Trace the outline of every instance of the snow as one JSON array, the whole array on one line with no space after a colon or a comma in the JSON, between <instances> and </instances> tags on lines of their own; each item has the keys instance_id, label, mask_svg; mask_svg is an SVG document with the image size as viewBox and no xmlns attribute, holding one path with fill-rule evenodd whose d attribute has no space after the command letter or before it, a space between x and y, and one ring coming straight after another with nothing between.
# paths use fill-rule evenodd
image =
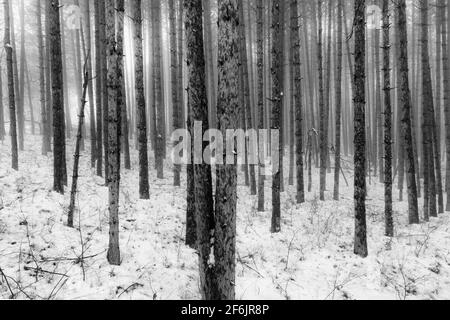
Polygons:
<instances>
[{"instance_id":1,"label":"snow","mask_svg":"<svg viewBox=\"0 0 450 320\"><path fill-rule=\"evenodd\" d=\"M26 141L25 151L19 154L20 172L14 172L10 167L10 141L0 142L0 267L8 281L0 275L0 300L12 297L8 285L19 299L200 299L197 257L195 251L184 246L186 195L185 174L181 188L172 187L172 169L168 163L165 169L166 179L158 181L154 167L154 157L150 158L150 201L138 200L137 152L133 151L132 171L122 170L120 221L120 243L123 262L120 267L110 266L105 259L108 242L108 218L107 193L103 179L95 176L95 171L90 168L89 153L82 154L80 165L79 192L75 225L82 228L70 229L65 226L70 189L64 197L52 192L52 158L40 155L41 138L29 136ZM445 214L429 222L414 226L407 225L407 202L398 203L398 194L394 194L396 236L392 239L384 238L384 188L373 178L369 187L367 210L369 258L363 259L353 255L353 190L342 181L342 201L318 201L318 177L314 177L313 192L307 194L307 202L302 205L295 204L295 187L286 186L287 192L282 194L282 233L270 234L270 180L266 185L266 213L256 212L257 198L251 197L240 176L238 211L237 262L236 295L238 299L269 299L450 299L450 216ZM73 144L69 144L68 149L68 171L71 178ZM327 200L332 198L332 175L328 175ZM351 182L352 174L347 170L347 178Z\"/></svg>"}]
</instances>

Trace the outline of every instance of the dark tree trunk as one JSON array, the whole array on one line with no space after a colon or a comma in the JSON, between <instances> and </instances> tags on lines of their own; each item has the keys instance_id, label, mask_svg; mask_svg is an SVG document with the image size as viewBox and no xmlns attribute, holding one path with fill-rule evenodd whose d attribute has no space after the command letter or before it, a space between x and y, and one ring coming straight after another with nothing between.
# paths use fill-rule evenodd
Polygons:
<instances>
[{"instance_id":1,"label":"dark tree trunk","mask_svg":"<svg viewBox=\"0 0 450 320\"><path fill-rule=\"evenodd\" d=\"M279 132L281 137L281 120L283 101L283 95L282 91L283 85L283 54L282 50L283 42L283 32L282 23L284 15L284 2L280 0L273 0L272 5L272 35L273 39L272 48L272 120L271 129ZM283 144L280 140L277 145L279 145L277 157L276 159L272 159L274 168L273 174L272 191L272 203L273 207L271 227L271 233L277 233L281 231L281 204L280 198L281 176L281 171L283 155ZM277 142L271 141L272 145Z\"/></svg>"},{"instance_id":2,"label":"dark tree trunk","mask_svg":"<svg viewBox=\"0 0 450 320\"><path fill-rule=\"evenodd\" d=\"M211 241L214 228L214 206L212 185L211 166L205 163L192 165L194 166L187 169L194 171L194 178L191 182L194 187L194 197L188 200L195 200L195 213L192 212L191 203L188 203L188 223L191 228L194 224L192 217L194 214L197 228L197 247L199 255L200 289L203 298L207 300L214 300L218 298L214 271L209 262L213 250ZM202 9L202 0L184 0L184 7L186 14L185 28L186 32L186 57L188 69L188 94L189 124L191 131L195 121L202 121L202 135L209 129L208 116L207 89L206 88L206 69L203 40ZM195 238L192 229L189 233L190 239L189 243Z\"/></svg>"},{"instance_id":3,"label":"dark tree trunk","mask_svg":"<svg viewBox=\"0 0 450 320\"><path fill-rule=\"evenodd\" d=\"M54 191L63 194L64 190L66 170L65 151L64 101L63 90L63 77L62 62L61 39L61 34L59 14L60 7L59 0L52 0L49 13L50 27L51 72L52 95L53 111L53 132L54 148L53 152L54 156Z\"/></svg>"},{"instance_id":4,"label":"dark tree trunk","mask_svg":"<svg viewBox=\"0 0 450 320\"><path fill-rule=\"evenodd\" d=\"M96 133L97 143L96 153L97 167L97 175L101 177L103 174L103 126L102 93L102 75L101 77L102 70L101 66L102 62L102 57L104 57L102 48L103 42L103 27L101 17L101 6L104 6L104 0L100 0L98 1L94 1L95 13L95 75L96 73L95 79L96 91L95 89L96 99L96 121L97 119L96 127L97 135Z\"/></svg>"},{"instance_id":5,"label":"dark tree trunk","mask_svg":"<svg viewBox=\"0 0 450 320\"><path fill-rule=\"evenodd\" d=\"M367 244L366 209L365 203L366 201L366 152L365 111L366 101L365 94L365 59L366 55L365 48L365 15L366 7L365 0L355 0L354 34L355 38L355 63L354 82L355 86L354 101L355 145L354 165L355 163L354 184L355 214L355 234L354 253L362 257L367 257L368 253Z\"/></svg>"},{"instance_id":6,"label":"dark tree trunk","mask_svg":"<svg viewBox=\"0 0 450 320\"><path fill-rule=\"evenodd\" d=\"M383 73L384 85L383 89L384 93L384 131L385 129L384 138L385 157L384 164L385 203L385 235L388 237L394 237L394 228L392 202L392 179L393 181L392 172L392 116L393 116L391 104L391 90L390 45L390 27L389 4L389 0L383 0L383 50Z\"/></svg>"},{"instance_id":7,"label":"dark tree trunk","mask_svg":"<svg viewBox=\"0 0 450 320\"><path fill-rule=\"evenodd\" d=\"M323 43L322 10L323 0L318 0L318 42L317 49L318 51L317 56L319 84L319 118L320 152L320 200L325 201L326 179L327 151L327 144L325 131L327 130L328 123L325 123L325 106L323 70L323 49L322 51Z\"/></svg>"},{"instance_id":8,"label":"dark tree trunk","mask_svg":"<svg viewBox=\"0 0 450 320\"><path fill-rule=\"evenodd\" d=\"M398 22L399 42L398 63L400 64L399 75L397 75L401 78L400 85L401 105L402 113L401 118L403 139L405 146L405 160L407 180L409 211L409 222L412 224L419 223L418 207L417 200L417 188L413 147L411 117L411 98L409 86L408 65L408 44L407 37L406 14L406 5L405 0L399 0L397 9L398 11Z\"/></svg>"},{"instance_id":9,"label":"dark tree trunk","mask_svg":"<svg viewBox=\"0 0 450 320\"><path fill-rule=\"evenodd\" d=\"M133 11L134 27L135 65L136 67L135 82L138 130L139 163L139 193L141 199L149 199L149 176L148 153L147 147L148 143L147 126L146 105L144 87L144 69L143 50L142 27L141 0L134 0L132 4Z\"/></svg>"}]
</instances>

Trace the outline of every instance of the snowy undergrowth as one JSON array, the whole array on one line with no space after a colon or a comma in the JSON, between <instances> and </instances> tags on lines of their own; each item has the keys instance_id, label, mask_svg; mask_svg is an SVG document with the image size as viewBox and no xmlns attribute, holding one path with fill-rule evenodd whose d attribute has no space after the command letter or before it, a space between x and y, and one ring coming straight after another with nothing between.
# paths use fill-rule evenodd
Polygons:
<instances>
[{"instance_id":1,"label":"snowy undergrowth","mask_svg":"<svg viewBox=\"0 0 450 320\"><path fill-rule=\"evenodd\" d=\"M151 197L148 201L138 200L137 154L133 153L132 171L122 170L120 229L121 250L123 262L120 267L109 266L106 260L108 228L107 191L103 182L89 166L89 155L84 153L81 163L75 230L65 226L69 192L64 197L52 192L52 158L40 155L40 137L29 137L25 151L20 154L20 172L10 170L10 148L7 142L0 144L0 266L0 298L37 299L199 299L197 259L196 252L184 246L186 196L184 175L182 188L173 188L171 168L168 164L165 171L166 179L157 181L152 158L150 175ZM317 193L318 179L313 180L313 192L307 195L307 202L302 205L295 204L295 188L287 185L282 197L282 233L274 235L270 233L270 181L266 186L266 213L256 212L257 200L241 182L239 186L237 252L237 299L450 299L450 218L447 213L430 222L415 226L407 225L407 203L395 203L396 236L392 240L384 237L384 217L383 186L372 179L368 192L368 229L369 257L364 260L353 255L353 189L342 181L341 201L319 202ZM68 170L71 177L73 145L68 147ZM328 188L332 190L332 175L328 175ZM347 179L352 180L351 172L346 172ZM327 198L331 199L331 192L327 192Z\"/></svg>"}]
</instances>

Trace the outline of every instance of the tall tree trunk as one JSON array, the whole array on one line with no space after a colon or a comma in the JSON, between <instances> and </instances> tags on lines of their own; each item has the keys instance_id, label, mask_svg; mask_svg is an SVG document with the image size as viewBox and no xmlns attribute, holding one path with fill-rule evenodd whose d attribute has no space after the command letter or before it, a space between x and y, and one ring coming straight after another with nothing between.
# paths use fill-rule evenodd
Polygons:
<instances>
[{"instance_id":1,"label":"tall tree trunk","mask_svg":"<svg viewBox=\"0 0 450 320\"><path fill-rule=\"evenodd\" d=\"M170 36L170 65L171 75L170 73L171 81L172 98L173 126L173 131L177 130L181 128L180 120L181 106L179 100L178 73L178 68L183 67L179 63L177 53L177 37L176 19L175 0L169 0L169 8ZM180 187L181 181L181 176L180 178L181 170L181 165L174 165L174 186ZM174 143L177 144L176 140Z\"/></svg>"},{"instance_id":2,"label":"tall tree trunk","mask_svg":"<svg viewBox=\"0 0 450 320\"><path fill-rule=\"evenodd\" d=\"M213 251L212 238L214 227L214 207L212 183L211 166L203 162L200 164L195 164L187 168L194 171L194 178L191 182L194 187L194 197L188 200L195 200L195 213L188 211L188 222L190 227L197 226L196 232L197 246L199 257L200 287L203 298L207 300L213 300L217 299L217 285L214 278L215 277L214 270L210 264L210 257ZM209 129L208 114L207 92L205 78L206 80L206 67L203 40L202 7L202 0L184 0L184 7L186 14L185 26L186 34L186 57L188 69L188 99L189 121L188 126L192 135L193 131L194 121L200 121L202 124L201 132L202 136ZM194 240L194 232L189 232L190 242ZM192 215L195 215L195 221L192 221ZM189 210L192 203L188 203Z\"/></svg>"},{"instance_id":3,"label":"tall tree trunk","mask_svg":"<svg viewBox=\"0 0 450 320\"><path fill-rule=\"evenodd\" d=\"M218 294L216 298L220 300L235 300L236 263L235 259L236 251L236 217L237 195L237 169L236 156L231 164L227 156L227 163L217 165L216 209L215 214L214 269L217 280ZM218 33L218 75L219 79L217 112L218 118L218 126L224 137L227 130L235 130L239 128L241 107L238 100L239 84L238 78L234 75L238 74L239 66L239 25L243 22L239 20L239 6L242 2L235 0L219 0ZM231 153L227 144L224 149L224 154Z\"/></svg>"},{"instance_id":4,"label":"tall tree trunk","mask_svg":"<svg viewBox=\"0 0 450 320\"><path fill-rule=\"evenodd\" d=\"M437 217L437 208L436 204L440 165L439 166L440 158L436 138L437 135L435 126L433 94L431 79L431 72L428 48L428 0L420 0L422 34L421 35L422 79L423 101L422 100L423 120L423 149L425 176L425 184L427 185L425 191L425 201L424 210L425 220L430 216Z\"/></svg>"},{"instance_id":5,"label":"tall tree trunk","mask_svg":"<svg viewBox=\"0 0 450 320\"><path fill-rule=\"evenodd\" d=\"M8 84L9 104L10 126L11 145L12 151L11 150L12 158L12 168L18 172L18 144L17 139L16 116L16 103L14 85L13 53L13 48L11 44L11 39L10 32L11 34L10 23L11 25L10 16L9 0L4 0L4 18L5 30L4 45L6 53L7 77Z\"/></svg>"},{"instance_id":6,"label":"tall tree trunk","mask_svg":"<svg viewBox=\"0 0 450 320\"><path fill-rule=\"evenodd\" d=\"M156 89L155 94L155 99L157 104L156 111L157 112L156 117L156 149L155 162L158 179L164 179L164 167L165 143L165 132L164 134L165 126L165 113L163 99L163 87L162 83L161 48L162 41L161 38L162 31L161 22L161 5L160 0L154 0L154 15L155 13L154 26L155 32L154 45L156 52L154 64L155 82Z\"/></svg>"},{"instance_id":7,"label":"tall tree trunk","mask_svg":"<svg viewBox=\"0 0 450 320\"><path fill-rule=\"evenodd\" d=\"M334 184L334 200L338 202L340 192L339 188L341 169L341 110L342 94L341 90L342 86L341 82L342 80L342 31L342 13L343 7L342 0L339 0L337 14L337 23L338 27L337 32L337 63L335 71L335 90L336 98L335 96L336 112L335 123L336 127L335 132L335 161Z\"/></svg>"},{"instance_id":8,"label":"tall tree trunk","mask_svg":"<svg viewBox=\"0 0 450 320\"><path fill-rule=\"evenodd\" d=\"M385 195L385 235L388 237L394 237L394 228L392 202L392 179L393 181L392 172L392 122L391 93L390 44L390 27L389 4L389 0L383 0L383 50L383 73L384 85L383 89L384 93L384 143L385 152L384 161L384 173Z\"/></svg>"},{"instance_id":9,"label":"tall tree trunk","mask_svg":"<svg viewBox=\"0 0 450 320\"><path fill-rule=\"evenodd\" d=\"M3 78L2 70L2 66L0 63L0 141L3 141L5 138L6 133L5 128L4 112L3 109L4 109L3 102L3 85L2 76Z\"/></svg>"},{"instance_id":10,"label":"tall tree trunk","mask_svg":"<svg viewBox=\"0 0 450 320\"><path fill-rule=\"evenodd\" d=\"M66 183L65 175L67 174L65 157L65 141L64 110L63 81L62 59L61 38L60 18L59 13L60 7L59 0L52 0L51 2L49 20L50 18L50 31L51 67L52 100L53 106L53 130L54 146L53 150L54 156L54 191L63 194L64 192L64 186Z\"/></svg>"},{"instance_id":11,"label":"tall tree trunk","mask_svg":"<svg viewBox=\"0 0 450 320\"><path fill-rule=\"evenodd\" d=\"M264 48L265 50L264 41L264 6L263 1L257 1L257 70L258 88L257 92L258 102L258 129L262 131L265 127L265 99L264 76ZM265 159L264 145L265 141L261 141L260 135L258 134L259 161L258 172L258 212L265 212L265 162L262 160Z\"/></svg>"},{"instance_id":12,"label":"tall tree trunk","mask_svg":"<svg viewBox=\"0 0 450 320\"><path fill-rule=\"evenodd\" d=\"M120 128L120 106L117 100L117 95L120 85L118 81L118 60L116 48L116 11L115 0L106 0L105 11L106 9L106 49L108 65L107 80L107 85L108 99L107 103L108 109L108 137L108 147L107 151L108 155L108 168L107 183L109 191L109 247L107 255L108 261L111 265L121 265L119 242L119 214L120 160L120 136L119 132ZM117 0L117 12L124 13L124 4L123 0ZM117 32L123 32L123 30L117 30Z\"/></svg>"},{"instance_id":13,"label":"tall tree trunk","mask_svg":"<svg viewBox=\"0 0 450 320\"><path fill-rule=\"evenodd\" d=\"M134 29L135 63L136 69L135 79L136 83L136 102L137 110L138 132L139 156L139 193L141 199L149 199L149 177L147 141L147 126L146 105L144 89L144 78L143 69L144 67L143 52L142 25L141 0L134 0L132 4L133 11Z\"/></svg>"},{"instance_id":14,"label":"tall tree trunk","mask_svg":"<svg viewBox=\"0 0 450 320\"><path fill-rule=\"evenodd\" d=\"M293 103L295 112L295 126L291 128L293 132L295 128L295 144L296 149L295 152L296 159L297 195L296 197L298 205L305 202L304 182L304 163L303 140L303 104L301 68L301 55L300 28L298 8L298 0L291 0L291 53L293 56L293 87L294 93L292 98L294 99ZM291 141L292 145L294 141Z\"/></svg>"},{"instance_id":15,"label":"tall tree trunk","mask_svg":"<svg viewBox=\"0 0 450 320\"><path fill-rule=\"evenodd\" d=\"M326 113L325 106L323 70L323 53L322 46L323 48L322 40L323 42L322 12L322 8L323 0L318 0L318 43L317 47L318 53L318 66L319 88L319 112L320 122L319 126L320 142L320 200L325 201L326 179L327 152L326 129L329 124L325 122Z\"/></svg>"},{"instance_id":16,"label":"tall tree trunk","mask_svg":"<svg viewBox=\"0 0 450 320\"><path fill-rule=\"evenodd\" d=\"M354 113L355 131L355 146L354 165L355 163L354 182L355 216L355 244L354 253L362 257L367 257L368 253L367 244L366 209L365 203L366 201L366 156L365 109L366 105L365 90L365 59L366 55L365 48L365 15L366 7L365 0L355 0L354 34L355 38L355 63L354 82L355 86L354 99L355 115Z\"/></svg>"},{"instance_id":17,"label":"tall tree trunk","mask_svg":"<svg viewBox=\"0 0 450 320\"><path fill-rule=\"evenodd\" d=\"M409 212L409 220L410 224L419 223L417 196L417 189L415 167L412 134L411 111L411 96L409 87L408 62L408 43L407 36L406 13L406 5L405 0L399 0L397 4L399 43L398 62L400 65L399 74L400 80L401 110L402 108L401 120L402 134L405 147L405 160L407 180Z\"/></svg>"},{"instance_id":18,"label":"tall tree trunk","mask_svg":"<svg viewBox=\"0 0 450 320\"><path fill-rule=\"evenodd\" d=\"M96 88L95 92L96 96L96 119L97 121L96 126L97 136L96 134L97 142L96 154L97 166L97 174L99 177L103 176L103 121L102 98L103 100L102 91L102 67L101 69L103 53L102 47L103 43L103 28L101 16L101 6L104 6L104 0L100 0L98 1L94 1L95 13L95 82Z\"/></svg>"},{"instance_id":19,"label":"tall tree trunk","mask_svg":"<svg viewBox=\"0 0 450 320\"><path fill-rule=\"evenodd\" d=\"M272 48L272 120L271 129L279 132L281 137L281 119L283 103L283 95L282 91L283 85L283 55L282 51L283 41L283 32L282 23L284 15L284 2L280 0L273 0L272 5L272 35L273 39ZM272 194L272 207L273 205L271 232L273 233L277 233L281 231L281 219L280 196L281 174L283 147L283 143L279 142L278 154L276 159L272 159L275 170L273 171ZM276 142L272 140L271 144L276 144Z\"/></svg>"}]
</instances>

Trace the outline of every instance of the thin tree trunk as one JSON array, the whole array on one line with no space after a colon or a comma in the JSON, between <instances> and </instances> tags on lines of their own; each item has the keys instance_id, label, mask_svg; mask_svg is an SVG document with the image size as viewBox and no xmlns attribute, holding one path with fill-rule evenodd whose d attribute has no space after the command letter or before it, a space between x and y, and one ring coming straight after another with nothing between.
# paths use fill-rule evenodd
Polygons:
<instances>
[{"instance_id":1,"label":"thin tree trunk","mask_svg":"<svg viewBox=\"0 0 450 320\"><path fill-rule=\"evenodd\" d=\"M103 100L102 91L102 75L101 77L102 70L101 66L102 62L103 52L102 48L103 38L103 30L101 18L101 6L104 6L104 0L100 0L98 1L94 1L95 13L95 75L96 73L95 79L96 91L95 89L96 99L96 119L97 121L96 126L97 136L96 134L97 142L96 154L97 166L97 174L99 177L103 176L103 121L102 98Z\"/></svg>"},{"instance_id":2,"label":"thin tree trunk","mask_svg":"<svg viewBox=\"0 0 450 320\"><path fill-rule=\"evenodd\" d=\"M13 48L11 44L11 40L10 31L11 33L10 24L11 24L10 15L9 0L4 0L4 14L5 32L4 45L6 53L7 75L8 84L9 104L10 126L11 145L12 151L11 150L12 158L12 168L17 171L19 167L18 164L18 144L17 139L16 116L16 103L14 85L13 53Z\"/></svg>"},{"instance_id":3,"label":"thin tree trunk","mask_svg":"<svg viewBox=\"0 0 450 320\"><path fill-rule=\"evenodd\" d=\"M263 19L264 13L264 6L263 1L257 1L257 51L258 91L258 129L263 130L265 126L265 100L264 77L264 23ZM265 177L264 173L265 167L265 162L262 160L265 159L264 146L265 141L261 141L260 135L258 134L259 161L258 172L258 212L265 212Z\"/></svg>"}]
</instances>

